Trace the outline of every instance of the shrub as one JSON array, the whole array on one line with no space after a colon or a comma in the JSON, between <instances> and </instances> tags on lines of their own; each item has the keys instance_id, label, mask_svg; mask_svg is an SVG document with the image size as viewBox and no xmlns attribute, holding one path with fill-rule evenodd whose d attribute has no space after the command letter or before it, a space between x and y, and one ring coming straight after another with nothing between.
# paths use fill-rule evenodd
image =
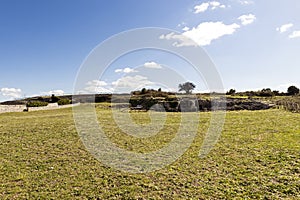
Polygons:
<instances>
[{"instance_id":1,"label":"shrub","mask_svg":"<svg viewBox=\"0 0 300 200\"><path fill-rule=\"evenodd\" d=\"M269 97L274 96L274 94L270 88L268 88L264 89L266 88L262 89L262 90L258 92L257 96L265 97Z\"/></svg>"},{"instance_id":2,"label":"shrub","mask_svg":"<svg viewBox=\"0 0 300 200\"><path fill-rule=\"evenodd\" d=\"M129 101L131 107L136 107L140 105L146 110L148 110L154 105L158 103L158 100L150 98L142 98L134 99L136 98L131 98Z\"/></svg>"},{"instance_id":3,"label":"shrub","mask_svg":"<svg viewBox=\"0 0 300 200\"><path fill-rule=\"evenodd\" d=\"M37 101L31 101L27 103L26 106L29 107L39 107L46 106L49 104L47 102Z\"/></svg>"},{"instance_id":4,"label":"shrub","mask_svg":"<svg viewBox=\"0 0 300 200\"><path fill-rule=\"evenodd\" d=\"M300 113L300 98L298 97L292 97L288 98L289 97L282 99L274 103L277 103L275 104L283 108L288 111Z\"/></svg>"},{"instance_id":5,"label":"shrub","mask_svg":"<svg viewBox=\"0 0 300 200\"><path fill-rule=\"evenodd\" d=\"M146 88L142 88L141 93L142 94L146 94L147 93L147 89Z\"/></svg>"},{"instance_id":6,"label":"shrub","mask_svg":"<svg viewBox=\"0 0 300 200\"><path fill-rule=\"evenodd\" d=\"M42 97L38 97L38 99L36 100L40 101L44 101L44 98Z\"/></svg>"},{"instance_id":7,"label":"shrub","mask_svg":"<svg viewBox=\"0 0 300 200\"><path fill-rule=\"evenodd\" d=\"M61 99L57 102L59 106L60 105L64 105L71 104L71 100L67 99Z\"/></svg>"}]
</instances>

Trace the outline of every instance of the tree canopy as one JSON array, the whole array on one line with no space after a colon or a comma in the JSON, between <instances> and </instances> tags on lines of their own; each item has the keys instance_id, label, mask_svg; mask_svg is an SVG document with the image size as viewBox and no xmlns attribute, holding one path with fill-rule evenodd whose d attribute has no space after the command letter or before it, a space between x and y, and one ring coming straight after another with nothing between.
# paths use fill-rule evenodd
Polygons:
<instances>
[{"instance_id":1,"label":"tree canopy","mask_svg":"<svg viewBox=\"0 0 300 200\"><path fill-rule=\"evenodd\" d=\"M192 90L194 90L196 86L196 85L190 82L186 82L182 84L179 84L179 92L181 91L185 91L186 94L191 94L192 92Z\"/></svg>"},{"instance_id":2,"label":"tree canopy","mask_svg":"<svg viewBox=\"0 0 300 200\"><path fill-rule=\"evenodd\" d=\"M295 86L290 86L287 91L287 94L290 95L294 95L299 94L299 88L298 88Z\"/></svg>"},{"instance_id":3,"label":"tree canopy","mask_svg":"<svg viewBox=\"0 0 300 200\"><path fill-rule=\"evenodd\" d=\"M237 92L236 91L235 89L231 89L225 94L228 95L233 95Z\"/></svg>"}]
</instances>

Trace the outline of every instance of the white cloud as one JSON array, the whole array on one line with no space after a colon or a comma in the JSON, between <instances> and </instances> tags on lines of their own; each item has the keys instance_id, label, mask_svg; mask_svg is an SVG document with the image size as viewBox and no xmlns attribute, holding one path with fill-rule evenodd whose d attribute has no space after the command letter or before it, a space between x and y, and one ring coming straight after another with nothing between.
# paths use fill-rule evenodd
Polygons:
<instances>
[{"instance_id":1,"label":"white cloud","mask_svg":"<svg viewBox=\"0 0 300 200\"><path fill-rule=\"evenodd\" d=\"M112 85L116 88L113 88L118 92L129 92L134 90L139 89L146 86L147 85L153 84L148 78L140 75L137 75L133 76L125 76L113 82L112 81Z\"/></svg>"},{"instance_id":2,"label":"white cloud","mask_svg":"<svg viewBox=\"0 0 300 200\"><path fill-rule=\"evenodd\" d=\"M210 7L211 10L214 10L218 8L226 8L226 6L217 1L209 1L211 2L207 2L194 6L194 13L196 14L207 11Z\"/></svg>"},{"instance_id":3,"label":"white cloud","mask_svg":"<svg viewBox=\"0 0 300 200\"><path fill-rule=\"evenodd\" d=\"M148 62L144 63L144 65L145 69L146 68L161 69L162 68L161 65L157 64L159 63L153 62Z\"/></svg>"},{"instance_id":4,"label":"white cloud","mask_svg":"<svg viewBox=\"0 0 300 200\"><path fill-rule=\"evenodd\" d=\"M281 33L284 33L290 30L294 25L295 24L289 23L285 24L284 24L279 27L276 28L277 31ZM291 39L300 37L300 30L295 30L297 31L292 31L294 32L290 33L288 37L291 38Z\"/></svg>"},{"instance_id":5,"label":"white cloud","mask_svg":"<svg viewBox=\"0 0 300 200\"><path fill-rule=\"evenodd\" d=\"M128 67L127 67L123 69L116 69L115 72L118 73L129 73L138 72L136 70Z\"/></svg>"},{"instance_id":6,"label":"white cloud","mask_svg":"<svg viewBox=\"0 0 300 200\"><path fill-rule=\"evenodd\" d=\"M249 5L254 4L254 1L250 0L238 0L239 3L243 5Z\"/></svg>"},{"instance_id":7,"label":"white cloud","mask_svg":"<svg viewBox=\"0 0 300 200\"><path fill-rule=\"evenodd\" d=\"M57 96L61 96L65 94L66 93L62 90L53 90L46 92L42 92L41 95L52 95L53 94Z\"/></svg>"},{"instance_id":8,"label":"white cloud","mask_svg":"<svg viewBox=\"0 0 300 200\"><path fill-rule=\"evenodd\" d=\"M296 31L293 31L292 34L289 35L289 39L290 37L291 39L300 37L300 30Z\"/></svg>"},{"instance_id":9,"label":"white cloud","mask_svg":"<svg viewBox=\"0 0 300 200\"><path fill-rule=\"evenodd\" d=\"M256 19L255 15L251 14L247 14L249 15L243 15L238 18L241 22L242 24L243 25L247 25L253 23Z\"/></svg>"},{"instance_id":10,"label":"white cloud","mask_svg":"<svg viewBox=\"0 0 300 200\"><path fill-rule=\"evenodd\" d=\"M86 85L91 86L105 86L108 84L104 81L97 80L94 80L87 82Z\"/></svg>"},{"instance_id":11,"label":"white cloud","mask_svg":"<svg viewBox=\"0 0 300 200\"><path fill-rule=\"evenodd\" d=\"M184 31L188 31L189 29L189 27L185 26L185 27L181 29Z\"/></svg>"},{"instance_id":12,"label":"white cloud","mask_svg":"<svg viewBox=\"0 0 300 200\"><path fill-rule=\"evenodd\" d=\"M193 28L180 34L176 34L172 32L166 35L162 35L161 34L160 39L174 40L177 41L173 43L173 45L178 47L185 46L193 46L197 45L197 44L201 46L210 45L212 41L217 39L225 35L230 35L234 33L241 26L235 23L227 25L222 22L204 22Z\"/></svg>"},{"instance_id":13,"label":"white cloud","mask_svg":"<svg viewBox=\"0 0 300 200\"><path fill-rule=\"evenodd\" d=\"M211 9L214 10L217 8L225 8L226 6L222 4L221 3L216 1L211 1L213 2L210 2Z\"/></svg>"},{"instance_id":14,"label":"white cloud","mask_svg":"<svg viewBox=\"0 0 300 200\"><path fill-rule=\"evenodd\" d=\"M287 23L289 24L284 24L281 26L275 29L281 33L283 33L287 31L294 26L292 23Z\"/></svg>"},{"instance_id":15,"label":"white cloud","mask_svg":"<svg viewBox=\"0 0 300 200\"><path fill-rule=\"evenodd\" d=\"M112 93L112 89L109 89L104 86L108 86L108 84L104 81L97 80L93 80L91 81L90 81L85 84L88 86L83 89L85 90L80 92L87 93L93 93L91 94L100 93Z\"/></svg>"},{"instance_id":16,"label":"white cloud","mask_svg":"<svg viewBox=\"0 0 300 200\"><path fill-rule=\"evenodd\" d=\"M107 94L108 93L112 93L113 90L112 89L108 89L104 87L98 86L88 86L84 88L84 91L79 91L82 93L90 93L94 94L99 93L103 93Z\"/></svg>"},{"instance_id":17,"label":"white cloud","mask_svg":"<svg viewBox=\"0 0 300 200\"><path fill-rule=\"evenodd\" d=\"M177 34L173 32L170 33L165 35L161 35L159 38L161 39L172 40L176 41L173 44L173 46L179 47L184 46L197 46L197 43L190 38L187 37L182 34Z\"/></svg>"},{"instance_id":18,"label":"white cloud","mask_svg":"<svg viewBox=\"0 0 300 200\"><path fill-rule=\"evenodd\" d=\"M6 97L17 98L21 97L21 93L22 93L21 89L15 88L1 88L0 93L2 95Z\"/></svg>"},{"instance_id":19,"label":"white cloud","mask_svg":"<svg viewBox=\"0 0 300 200\"><path fill-rule=\"evenodd\" d=\"M196 5L194 8L194 13L197 14L203 12L204 12L208 9L209 5L209 3L205 2L207 3L203 3L199 5Z\"/></svg>"}]
</instances>

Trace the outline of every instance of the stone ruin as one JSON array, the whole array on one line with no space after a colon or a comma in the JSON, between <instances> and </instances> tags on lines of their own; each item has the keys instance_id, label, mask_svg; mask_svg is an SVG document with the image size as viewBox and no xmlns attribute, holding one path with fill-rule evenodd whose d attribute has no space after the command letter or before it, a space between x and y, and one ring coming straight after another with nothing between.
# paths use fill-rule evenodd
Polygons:
<instances>
[{"instance_id":1,"label":"stone ruin","mask_svg":"<svg viewBox=\"0 0 300 200\"><path fill-rule=\"evenodd\" d=\"M169 112L194 112L201 111L222 110L226 110L230 111L239 110L264 110L272 108L273 106L267 103L251 99L233 98L226 98L228 99L223 98L211 100L206 99L184 98L181 99L163 100L147 99L143 98L145 99L130 100L130 106L133 108L139 107L140 109L147 110L151 110L160 112L164 111Z\"/></svg>"}]
</instances>

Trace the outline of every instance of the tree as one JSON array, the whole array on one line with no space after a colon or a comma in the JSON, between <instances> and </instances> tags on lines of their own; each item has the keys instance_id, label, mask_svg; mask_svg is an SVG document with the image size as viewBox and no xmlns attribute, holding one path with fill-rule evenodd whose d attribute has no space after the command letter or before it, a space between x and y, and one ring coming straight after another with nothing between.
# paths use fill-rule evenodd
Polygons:
<instances>
[{"instance_id":1,"label":"tree","mask_svg":"<svg viewBox=\"0 0 300 200\"><path fill-rule=\"evenodd\" d=\"M60 98L56 96L53 94L52 93L51 99L50 99L52 103L55 103L59 101L60 99Z\"/></svg>"},{"instance_id":2,"label":"tree","mask_svg":"<svg viewBox=\"0 0 300 200\"><path fill-rule=\"evenodd\" d=\"M181 91L185 91L186 94L191 94L192 92L192 90L194 90L196 86L196 85L190 82L186 82L182 84L179 84L179 92Z\"/></svg>"},{"instance_id":3,"label":"tree","mask_svg":"<svg viewBox=\"0 0 300 200\"><path fill-rule=\"evenodd\" d=\"M237 92L236 91L235 89L231 89L225 94L228 95L233 95Z\"/></svg>"},{"instance_id":4,"label":"tree","mask_svg":"<svg viewBox=\"0 0 300 200\"><path fill-rule=\"evenodd\" d=\"M298 88L295 86L290 86L287 91L287 94L290 95L294 95L299 94L299 88Z\"/></svg>"},{"instance_id":5,"label":"tree","mask_svg":"<svg viewBox=\"0 0 300 200\"><path fill-rule=\"evenodd\" d=\"M258 93L259 95L257 96L269 97L274 95L271 89L269 88L265 88L263 89L259 92Z\"/></svg>"},{"instance_id":6,"label":"tree","mask_svg":"<svg viewBox=\"0 0 300 200\"><path fill-rule=\"evenodd\" d=\"M278 90L273 90L274 97L275 96L279 96L280 94Z\"/></svg>"}]
</instances>

